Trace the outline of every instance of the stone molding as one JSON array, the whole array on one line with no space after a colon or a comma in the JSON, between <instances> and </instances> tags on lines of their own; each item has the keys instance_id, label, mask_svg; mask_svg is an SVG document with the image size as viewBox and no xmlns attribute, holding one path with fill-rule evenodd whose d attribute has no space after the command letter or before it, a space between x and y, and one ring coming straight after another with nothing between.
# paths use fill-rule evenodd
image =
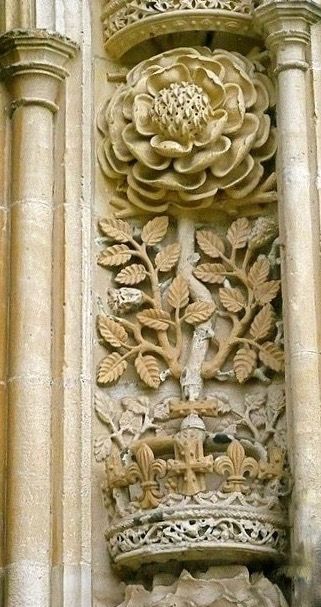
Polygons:
<instances>
[{"instance_id":1,"label":"stone molding","mask_svg":"<svg viewBox=\"0 0 321 607\"><path fill-rule=\"evenodd\" d=\"M12 99L11 104L11 111L22 105L38 105L49 108L54 113L58 108L56 101L59 85L68 75L65 65L77 52L77 45L69 39L54 33L50 33L44 30L13 30L0 37L0 78L6 81Z\"/></svg>"},{"instance_id":2,"label":"stone molding","mask_svg":"<svg viewBox=\"0 0 321 607\"><path fill-rule=\"evenodd\" d=\"M158 0L152 3L147 0L115 0L106 4L102 17L104 28L105 48L113 57L118 58L139 43L150 38L166 34L185 31L224 31L254 38L258 37L257 33L253 27L253 9L256 3L252 0L204 0L200 3L193 0Z\"/></svg>"},{"instance_id":3,"label":"stone molding","mask_svg":"<svg viewBox=\"0 0 321 607\"><path fill-rule=\"evenodd\" d=\"M310 27L321 19L321 9L320 5L310 0L269 0L256 8L254 12L254 21L258 30L265 39L266 45L273 51L282 43L299 43L305 45L309 44L310 40ZM288 66L293 65L302 69L306 69L307 65L294 60L294 63L289 62Z\"/></svg>"}]
</instances>

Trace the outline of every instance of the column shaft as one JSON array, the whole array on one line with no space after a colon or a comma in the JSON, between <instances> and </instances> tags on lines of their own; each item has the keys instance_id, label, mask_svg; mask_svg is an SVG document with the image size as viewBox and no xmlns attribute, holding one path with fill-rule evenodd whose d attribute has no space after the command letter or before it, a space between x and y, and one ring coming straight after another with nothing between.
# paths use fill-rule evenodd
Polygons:
<instances>
[{"instance_id":1,"label":"column shaft","mask_svg":"<svg viewBox=\"0 0 321 607\"><path fill-rule=\"evenodd\" d=\"M6 607L49 607L51 603L52 517L51 427L52 421L52 302L54 158L54 114L58 109L57 102L60 83L67 74L63 66L75 52L75 45L62 37L36 31L19 31L6 33L0 40L0 73L5 80L11 97L12 149L11 176L11 214L9 324L9 373L7 527L7 578Z\"/></svg>"},{"instance_id":2,"label":"column shaft","mask_svg":"<svg viewBox=\"0 0 321 607\"><path fill-rule=\"evenodd\" d=\"M50 467L51 371L51 278L53 163L52 135L53 131L53 115L49 109L31 105L14 110L12 122L13 130L11 236L10 344L9 367L9 421L8 518L7 546L9 567L8 578L8 607L17 607L21 588L25 588L25 605L43 606L48 603L50 594Z\"/></svg>"}]
</instances>

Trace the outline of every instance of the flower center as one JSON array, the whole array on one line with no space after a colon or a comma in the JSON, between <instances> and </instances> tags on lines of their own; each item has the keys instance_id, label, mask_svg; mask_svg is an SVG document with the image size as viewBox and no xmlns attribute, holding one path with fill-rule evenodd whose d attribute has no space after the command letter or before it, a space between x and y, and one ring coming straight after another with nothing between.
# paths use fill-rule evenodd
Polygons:
<instances>
[{"instance_id":1,"label":"flower center","mask_svg":"<svg viewBox=\"0 0 321 607\"><path fill-rule=\"evenodd\" d=\"M187 142L193 140L197 134L201 132L208 123L212 112L210 102L208 97L204 92L202 88L192 83L183 82L179 83L171 83L169 87L161 89L155 97L153 106L150 111L151 118L154 124L163 135L183 142Z\"/></svg>"}]
</instances>

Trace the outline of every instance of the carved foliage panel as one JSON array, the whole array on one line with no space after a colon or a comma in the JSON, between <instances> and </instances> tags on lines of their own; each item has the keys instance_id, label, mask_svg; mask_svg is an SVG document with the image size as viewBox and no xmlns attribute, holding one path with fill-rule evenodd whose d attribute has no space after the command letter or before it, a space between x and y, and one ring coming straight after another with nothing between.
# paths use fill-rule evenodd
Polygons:
<instances>
[{"instance_id":1,"label":"carved foliage panel","mask_svg":"<svg viewBox=\"0 0 321 607\"><path fill-rule=\"evenodd\" d=\"M140 567L145 563L162 563L176 559L192 560L246 562L280 560L287 551L287 500L291 487L286 451L283 336L274 160L276 145L273 111L274 89L261 56L255 53L249 58L228 51L186 48L167 52L139 63L116 89L100 116L101 144L99 151L100 166L112 192L110 213L99 219L99 262L102 286L98 300L97 329L98 344L96 414L104 428L95 441L95 459L105 465L104 500L108 517L106 539L111 558L120 570ZM240 567L225 581L225 569L208 572L206 579L214 597L207 605L229 605L241 593L244 604L286 605L280 591L264 578L249 581L247 569ZM198 606L197 581L184 571L162 595L158 585L150 592L139 586L128 587L124 605L164 605ZM196 597L183 592L190 584Z\"/></svg>"}]
</instances>

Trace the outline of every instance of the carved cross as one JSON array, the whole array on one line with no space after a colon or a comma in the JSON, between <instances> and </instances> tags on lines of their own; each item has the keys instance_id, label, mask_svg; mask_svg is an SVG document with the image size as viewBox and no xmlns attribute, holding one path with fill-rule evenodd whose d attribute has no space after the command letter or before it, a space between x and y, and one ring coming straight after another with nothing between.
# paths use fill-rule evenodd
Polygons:
<instances>
[{"instance_id":1,"label":"carved cross","mask_svg":"<svg viewBox=\"0 0 321 607\"><path fill-rule=\"evenodd\" d=\"M204 431L197 428L185 428L175 437L174 448L175 459L169 460L167 463L169 474L177 477L177 492L181 494L191 496L206 490L206 480L205 475L213 470L213 456L204 456L203 444L204 436Z\"/></svg>"}]
</instances>

